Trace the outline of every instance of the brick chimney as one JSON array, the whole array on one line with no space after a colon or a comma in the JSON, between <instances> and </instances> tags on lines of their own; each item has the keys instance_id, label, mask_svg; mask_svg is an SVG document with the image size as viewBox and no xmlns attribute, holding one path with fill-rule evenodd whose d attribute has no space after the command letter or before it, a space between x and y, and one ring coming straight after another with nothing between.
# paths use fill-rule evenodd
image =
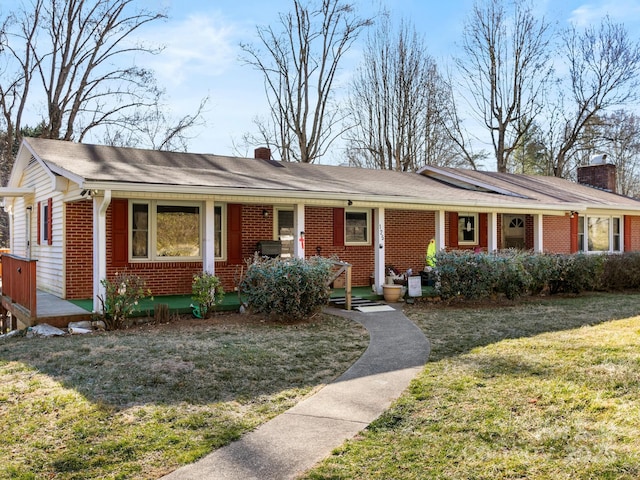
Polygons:
<instances>
[{"instance_id":1,"label":"brick chimney","mask_svg":"<svg viewBox=\"0 0 640 480\"><path fill-rule=\"evenodd\" d=\"M593 156L589 165L577 167L577 177L578 183L600 189L616 193L616 187L617 183L616 174L616 166L610 163L606 163L607 154Z\"/></svg>"},{"instance_id":2,"label":"brick chimney","mask_svg":"<svg viewBox=\"0 0 640 480\"><path fill-rule=\"evenodd\" d=\"M265 147L259 147L254 150L254 158L256 159L271 160L271 151L269 148Z\"/></svg>"}]
</instances>

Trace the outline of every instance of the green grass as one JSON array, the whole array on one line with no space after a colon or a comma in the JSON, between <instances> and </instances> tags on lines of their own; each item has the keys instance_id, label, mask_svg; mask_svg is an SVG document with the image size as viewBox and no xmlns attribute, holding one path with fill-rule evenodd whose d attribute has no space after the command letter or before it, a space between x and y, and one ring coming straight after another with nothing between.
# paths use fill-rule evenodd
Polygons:
<instances>
[{"instance_id":1,"label":"green grass","mask_svg":"<svg viewBox=\"0 0 640 480\"><path fill-rule=\"evenodd\" d=\"M48 338L8 338L0 342L0 479L155 479L231 441L287 409L346 370L362 353L368 343L366 332L357 324L338 318L320 315L310 321L291 324L268 323L249 315L217 315L211 320L183 320L178 323L96 334Z\"/></svg>"},{"instance_id":2,"label":"green grass","mask_svg":"<svg viewBox=\"0 0 640 480\"><path fill-rule=\"evenodd\" d=\"M406 393L359 437L336 450L332 456L304 477L310 479L633 479L640 478L640 354L640 295L598 295L484 308L422 306L405 310L432 341L432 356L424 371L414 380Z\"/></svg>"}]
</instances>

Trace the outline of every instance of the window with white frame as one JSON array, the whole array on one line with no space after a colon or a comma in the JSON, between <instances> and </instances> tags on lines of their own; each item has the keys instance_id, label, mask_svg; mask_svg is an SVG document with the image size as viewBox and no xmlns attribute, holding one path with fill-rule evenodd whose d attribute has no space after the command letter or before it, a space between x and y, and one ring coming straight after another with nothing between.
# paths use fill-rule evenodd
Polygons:
<instances>
[{"instance_id":1,"label":"window with white frame","mask_svg":"<svg viewBox=\"0 0 640 480\"><path fill-rule=\"evenodd\" d=\"M371 211L366 209L358 210L354 210L350 209L345 211L345 245L371 245L371 230L370 226L371 220Z\"/></svg>"},{"instance_id":2,"label":"window with white frame","mask_svg":"<svg viewBox=\"0 0 640 480\"><path fill-rule=\"evenodd\" d=\"M621 227L622 223L620 217L606 216L580 216L578 224L578 244L579 250L587 252L618 252L622 251L622 234Z\"/></svg>"},{"instance_id":3,"label":"window with white frame","mask_svg":"<svg viewBox=\"0 0 640 480\"><path fill-rule=\"evenodd\" d=\"M225 212L226 210L224 205L214 205L214 254L216 260L221 260L225 258L226 246L226 236L222 233L226 231Z\"/></svg>"},{"instance_id":4,"label":"window with white frame","mask_svg":"<svg viewBox=\"0 0 640 480\"><path fill-rule=\"evenodd\" d=\"M133 201L130 205L130 235L131 243L130 252L132 260L196 260L201 259L201 232L202 228L201 209L200 203L152 201Z\"/></svg>"},{"instance_id":5,"label":"window with white frame","mask_svg":"<svg viewBox=\"0 0 640 480\"><path fill-rule=\"evenodd\" d=\"M458 216L458 245L474 245L478 244L478 234L477 230L478 220L478 214L474 213L460 213Z\"/></svg>"}]
</instances>

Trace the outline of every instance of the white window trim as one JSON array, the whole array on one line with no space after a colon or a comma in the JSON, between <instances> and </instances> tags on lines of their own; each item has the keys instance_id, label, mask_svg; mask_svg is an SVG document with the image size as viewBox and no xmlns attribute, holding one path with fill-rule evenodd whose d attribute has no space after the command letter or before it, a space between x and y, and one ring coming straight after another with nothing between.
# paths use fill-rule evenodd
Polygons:
<instances>
[{"instance_id":1,"label":"white window trim","mask_svg":"<svg viewBox=\"0 0 640 480\"><path fill-rule=\"evenodd\" d=\"M591 254L624 253L624 217L621 215L593 214L579 215L583 220L583 231L577 233L583 236L583 250L579 250L584 253ZM595 218L607 218L609 221L609 250L589 250L589 234L588 221L590 217ZM618 233L620 250L613 250L614 242L614 238L613 219L618 219L619 223L619 231Z\"/></svg>"},{"instance_id":2,"label":"white window trim","mask_svg":"<svg viewBox=\"0 0 640 480\"><path fill-rule=\"evenodd\" d=\"M295 229L295 211L293 206L273 206L272 230L273 233L272 238L274 240L279 240L278 223L278 212L283 211L294 212L294 231Z\"/></svg>"},{"instance_id":3,"label":"white window trim","mask_svg":"<svg viewBox=\"0 0 640 480\"><path fill-rule=\"evenodd\" d=\"M197 262L202 261L203 237L203 224L204 206L203 202L198 202L163 200L129 200L128 211L129 220L128 223L128 250L129 262L134 263L165 262ZM156 256L157 230L157 205L172 206L190 206L199 208L199 227L200 255L191 257L178 257ZM145 204L148 208L148 234L147 257L134 257L132 254L133 204ZM222 235L224 241L224 222ZM223 213L223 223L224 221L224 211Z\"/></svg>"},{"instance_id":4,"label":"white window trim","mask_svg":"<svg viewBox=\"0 0 640 480\"><path fill-rule=\"evenodd\" d=\"M469 241L469 240L466 241L461 239L460 233L458 230L458 245L479 245L479 217L478 213L458 212L458 218L463 217L474 217L474 229L473 231L474 235L474 239ZM455 226L458 228L458 225Z\"/></svg>"},{"instance_id":5,"label":"white window trim","mask_svg":"<svg viewBox=\"0 0 640 480\"><path fill-rule=\"evenodd\" d=\"M345 246L366 246L371 245L372 239L371 224L372 226L372 213L370 209L363 208L361 209L354 208L345 209L344 226L344 236ZM366 229L367 237L365 241L354 242L352 241L348 241L346 232L347 226L347 213L366 213Z\"/></svg>"},{"instance_id":6,"label":"white window trim","mask_svg":"<svg viewBox=\"0 0 640 480\"><path fill-rule=\"evenodd\" d=\"M215 209L220 207L221 211L221 256L215 256L213 261L222 262L228 261L227 260L227 205L222 203L219 204L215 203L214 206L214 217L212 220L214 223L214 250L215 248Z\"/></svg>"}]
</instances>

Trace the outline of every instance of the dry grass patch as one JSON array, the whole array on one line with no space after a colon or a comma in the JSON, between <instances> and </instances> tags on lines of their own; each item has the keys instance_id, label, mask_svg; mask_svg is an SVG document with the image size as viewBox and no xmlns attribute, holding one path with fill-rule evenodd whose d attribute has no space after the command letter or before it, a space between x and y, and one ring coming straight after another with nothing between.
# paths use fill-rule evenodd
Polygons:
<instances>
[{"instance_id":1,"label":"dry grass patch","mask_svg":"<svg viewBox=\"0 0 640 480\"><path fill-rule=\"evenodd\" d=\"M637 441L640 424L640 316L640 294L627 295L599 295L487 307L413 307L405 311L424 331L433 343L432 357L424 370L395 405L368 428L359 439L347 443L325 462L304 477L314 479L541 479L640 479L640 446Z\"/></svg>"},{"instance_id":2,"label":"dry grass patch","mask_svg":"<svg viewBox=\"0 0 640 480\"><path fill-rule=\"evenodd\" d=\"M0 341L0 426L0 478L28 479L157 478L231 441L285 410L347 369L363 352L368 342L366 331L356 324L340 318L322 315L307 322L284 324L265 322L259 317L224 314L206 320L184 319L178 323L91 335L33 339L13 338Z\"/></svg>"}]
</instances>

